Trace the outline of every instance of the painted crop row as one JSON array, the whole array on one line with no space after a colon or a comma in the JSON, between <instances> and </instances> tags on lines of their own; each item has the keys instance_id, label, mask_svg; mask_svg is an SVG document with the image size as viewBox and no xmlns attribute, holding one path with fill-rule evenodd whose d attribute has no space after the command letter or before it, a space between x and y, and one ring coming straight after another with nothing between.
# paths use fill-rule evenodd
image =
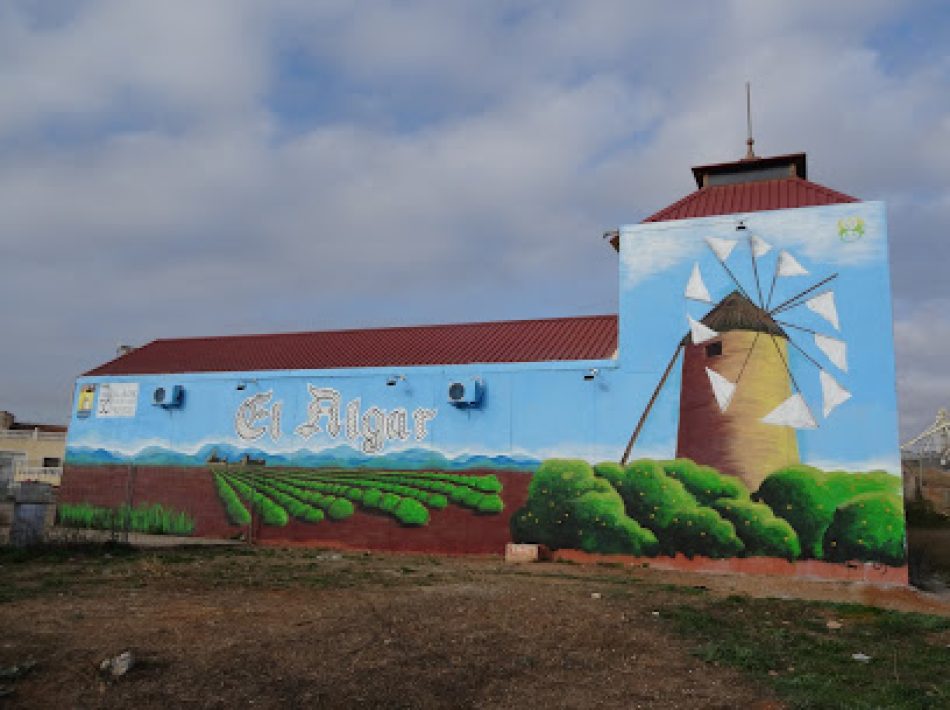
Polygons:
<instances>
[{"instance_id":1,"label":"painted crop row","mask_svg":"<svg viewBox=\"0 0 950 710\"><path fill-rule=\"evenodd\" d=\"M402 472L377 472L358 474L337 471L255 472L245 470L229 473L214 473L215 486L229 520L236 525L246 525L252 520L251 511L256 511L265 525L284 526L292 518L308 523L318 523L326 519L341 520L351 516L357 508L364 512L389 515L406 528L427 525L430 520L429 509L442 510L452 503L480 514L495 514L503 511L504 505L500 496L501 484L495 475L473 475Z\"/></svg>"},{"instance_id":2,"label":"painted crop row","mask_svg":"<svg viewBox=\"0 0 950 710\"><path fill-rule=\"evenodd\" d=\"M61 526L116 531L124 531L150 534L189 535L194 531L194 520L187 514L156 504L147 503L134 507L124 504L115 508L96 506L86 503L61 503L57 509L58 522Z\"/></svg>"}]
</instances>

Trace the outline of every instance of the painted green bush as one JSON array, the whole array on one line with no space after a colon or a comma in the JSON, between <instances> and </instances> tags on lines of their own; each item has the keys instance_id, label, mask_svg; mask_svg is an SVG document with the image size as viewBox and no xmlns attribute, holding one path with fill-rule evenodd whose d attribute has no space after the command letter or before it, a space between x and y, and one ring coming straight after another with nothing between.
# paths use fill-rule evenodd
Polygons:
<instances>
[{"instance_id":1,"label":"painted green bush","mask_svg":"<svg viewBox=\"0 0 950 710\"><path fill-rule=\"evenodd\" d=\"M759 556L778 557L793 560L800 556L801 548L797 534L787 521L776 516L767 505L745 499L721 498L712 504L720 515L732 523L738 536L744 545L746 556Z\"/></svg>"},{"instance_id":2,"label":"painted green bush","mask_svg":"<svg viewBox=\"0 0 950 710\"><path fill-rule=\"evenodd\" d=\"M422 526L427 524L430 518L428 510L419 502L411 498L401 498L393 510L396 519L403 525L408 526Z\"/></svg>"},{"instance_id":3,"label":"painted green bush","mask_svg":"<svg viewBox=\"0 0 950 710\"><path fill-rule=\"evenodd\" d=\"M468 476L449 474L413 474L373 472L369 474L337 473L328 474L307 474L327 485L337 485L343 483L350 486L346 497L359 502L359 497L351 495L352 491L377 489L381 493L392 493L401 497L412 498L434 509L444 509L450 501L456 504L482 514L502 512L503 504L500 509L491 497L496 489L500 490L501 485L496 476ZM367 507L379 507L374 497ZM455 484L441 479L449 477L455 479ZM474 484L481 479L485 479L478 487ZM483 504L486 495L490 499Z\"/></svg>"},{"instance_id":4,"label":"painted green bush","mask_svg":"<svg viewBox=\"0 0 950 710\"><path fill-rule=\"evenodd\" d=\"M316 523L324 520L326 516L322 510L301 499L300 492L291 487L279 486L270 482L252 480L248 483L259 493L263 494L282 507L292 517L305 522Z\"/></svg>"},{"instance_id":5,"label":"painted green bush","mask_svg":"<svg viewBox=\"0 0 950 710\"><path fill-rule=\"evenodd\" d=\"M448 501L445 495L434 493L428 496L428 505L434 509L441 510L447 507Z\"/></svg>"},{"instance_id":6,"label":"painted green bush","mask_svg":"<svg viewBox=\"0 0 950 710\"><path fill-rule=\"evenodd\" d=\"M229 482L245 501L249 502L261 515L263 523L268 525L283 526L287 525L289 521L289 515L283 508L268 497L258 492L245 482L236 478L230 478Z\"/></svg>"},{"instance_id":7,"label":"painted green bush","mask_svg":"<svg viewBox=\"0 0 950 710\"><path fill-rule=\"evenodd\" d=\"M819 559L824 557L823 539L838 506L859 495L871 492L889 493L893 494L899 491L900 481L897 477L881 472L859 473L834 472L828 473L816 468L799 464L781 469L771 474L764 480L754 497L768 505L774 513L788 521L798 534L803 556Z\"/></svg>"},{"instance_id":8,"label":"painted green bush","mask_svg":"<svg viewBox=\"0 0 950 710\"><path fill-rule=\"evenodd\" d=\"M697 464L689 459L676 459L658 462L667 475L681 482L690 494L702 505L711 506L718 500L723 498L734 499L749 499L749 492L738 478L723 474L711 467Z\"/></svg>"},{"instance_id":9,"label":"painted green bush","mask_svg":"<svg viewBox=\"0 0 950 710\"><path fill-rule=\"evenodd\" d=\"M214 480L218 495L224 504L227 515L231 523L238 525L248 525L251 521L251 515L237 494L225 478L220 474L214 474Z\"/></svg>"},{"instance_id":10,"label":"painted green bush","mask_svg":"<svg viewBox=\"0 0 950 710\"><path fill-rule=\"evenodd\" d=\"M134 508L124 504L115 508L96 506L85 503L74 504L62 503L57 508L59 524L68 527L136 532L149 534L180 535L184 536L191 535L194 530L194 521L188 514L157 504L143 504Z\"/></svg>"},{"instance_id":11,"label":"painted green bush","mask_svg":"<svg viewBox=\"0 0 950 710\"><path fill-rule=\"evenodd\" d=\"M476 511L480 514L497 514L503 511L504 507L504 504L500 496L493 494L486 494L488 495L483 495L477 505Z\"/></svg>"},{"instance_id":12,"label":"painted green bush","mask_svg":"<svg viewBox=\"0 0 950 710\"><path fill-rule=\"evenodd\" d=\"M585 461L552 459L543 462L531 479L527 503L513 515L511 521L512 536L515 541L545 544L553 549L574 548L592 552L644 555L655 553L657 546L657 538L626 515L622 498L608 482L595 476L592 467Z\"/></svg>"},{"instance_id":13,"label":"painted green bush","mask_svg":"<svg viewBox=\"0 0 950 710\"><path fill-rule=\"evenodd\" d=\"M344 498L338 498L331 503L327 509L327 515L333 520L342 520L353 515L354 511L354 506L352 502Z\"/></svg>"},{"instance_id":14,"label":"painted green bush","mask_svg":"<svg viewBox=\"0 0 950 710\"><path fill-rule=\"evenodd\" d=\"M399 496L393 493L384 493L380 499L379 508L384 511L389 512L393 512L401 499Z\"/></svg>"},{"instance_id":15,"label":"painted green bush","mask_svg":"<svg viewBox=\"0 0 950 710\"><path fill-rule=\"evenodd\" d=\"M671 556L679 552L689 556L698 554L712 557L730 557L745 549L732 524L711 508L700 505L679 480L668 475L657 461L642 459L633 462L624 468L614 463L598 464L594 469L597 475L610 482L623 499L627 514L641 525L651 530L658 539L660 552Z\"/></svg>"},{"instance_id":16,"label":"painted green bush","mask_svg":"<svg viewBox=\"0 0 950 710\"><path fill-rule=\"evenodd\" d=\"M837 508L832 521L823 537L824 557L831 561L844 561L851 560L876 561L894 565L901 565L905 558L905 530L904 515L900 496L885 492L872 492L858 495Z\"/></svg>"},{"instance_id":17,"label":"painted green bush","mask_svg":"<svg viewBox=\"0 0 950 710\"><path fill-rule=\"evenodd\" d=\"M362 497L362 501L363 505L372 508L378 507L383 494L380 490L371 488L365 491Z\"/></svg>"}]
</instances>

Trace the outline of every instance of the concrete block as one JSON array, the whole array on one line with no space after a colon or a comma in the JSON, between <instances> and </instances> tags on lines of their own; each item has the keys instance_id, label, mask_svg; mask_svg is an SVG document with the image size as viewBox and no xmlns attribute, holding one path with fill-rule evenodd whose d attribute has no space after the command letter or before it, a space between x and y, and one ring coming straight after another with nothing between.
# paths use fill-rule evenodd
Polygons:
<instances>
[{"instance_id":1,"label":"concrete block","mask_svg":"<svg viewBox=\"0 0 950 710\"><path fill-rule=\"evenodd\" d=\"M505 561L508 563L525 563L536 562L544 559L546 550L543 546L536 544L527 544L507 543L505 551Z\"/></svg>"}]
</instances>

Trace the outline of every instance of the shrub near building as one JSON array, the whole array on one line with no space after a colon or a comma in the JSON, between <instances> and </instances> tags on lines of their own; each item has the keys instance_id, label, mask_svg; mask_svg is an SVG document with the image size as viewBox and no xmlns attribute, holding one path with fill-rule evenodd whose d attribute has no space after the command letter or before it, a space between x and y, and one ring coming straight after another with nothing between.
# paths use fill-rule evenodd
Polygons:
<instances>
[{"instance_id":1,"label":"shrub near building","mask_svg":"<svg viewBox=\"0 0 950 710\"><path fill-rule=\"evenodd\" d=\"M701 505L680 481L668 475L660 464L650 459L642 459L633 462L625 468L611 462L599 464L595 467L596 474L610 482L623 499L627 514L642 525L653 531L659 541L660 551L671 556L679 552L691 557L697 554L712 557L731 557L745 549L732 524L711 508Z\"/></svg>"},{"instance_id":2,"label":"shrub near building","mask_svg":"<svg viewBox=\"0 0 950 710\"><path fill-rule=\"evenodd\" d=\"M783 468L769 475L761 485L755 497L769 506L775 514L786 520L797 532L801 545L803 556L819 559L825 558L824 536L832 522L839 506L865 493L897 494L901 482L895 477L883 472L857 473L827 472L805 465L795 465ZM892 530L892 534L903 540L903 525L900 531ZM874 557L864 557L868 561L878 559Z\"/></svg>"},{"instance_id":3,"label":"shrub near building","mask_svg":"<svg viewBox=\"0 0 950 710\"><path fill-rule=\"evenodd\" d=\"M623 553L635 555L646 555L655 553L658 544L654 534L626 515L623 500L609 482L595 476L591 467L586 461L553 459L543 462L531 480L527 503L514 514L511 520L513 541L545 544L554 549L564 548L603 553Z\"/></svg>"},{"instance_id":4,"label":"shrub near building","mask_svg":"<svg viewBox=\"0 0 950 710\"><path fill-rule=\"evenodd\" d=\"M825 558L832 561L863 560L872 560L894 565L902 564L905 557L905 522L900 499L897 495L877 492L861 494L837 508L833 519L824 536L823 545Z\"/></svg>"},{"instance_id":5,"label":"shrub near building","mask_svg":"<svg viewBox=\"0 0 950 710\"><path fill-rule=\"evenodd\" d=\"M690 494L694 496L701 505L711 506L719 499L749 499L749 492L739 478L723 474L711 467L697 464L689 459L676 459L658 462L667 475L681 482Z\"/></svg>"}]
</instances>

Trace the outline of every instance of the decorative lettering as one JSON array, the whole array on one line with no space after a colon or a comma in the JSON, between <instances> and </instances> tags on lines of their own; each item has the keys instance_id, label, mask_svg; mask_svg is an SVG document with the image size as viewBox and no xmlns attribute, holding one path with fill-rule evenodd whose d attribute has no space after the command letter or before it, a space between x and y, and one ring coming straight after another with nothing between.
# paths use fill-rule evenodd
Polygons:
<instances>
[{"instance_id":1,"label":"decorative lettering","mask_svg":"<svg viewBox=\"0 0 950 710\"><path fill-rule=\"evenodd\" d=\"M340 393L332 388L318 388L308 384L307 386L312 399L308 406L308 418L307 422L296 427L295 432L306 439L321 431L320 419L326 416L326 431L333 439L338 436L340 429Z\"/></svg>"},{"instance_id":2,"label":"decorative lettering","mask_svg":"<svg viewBox=\"0 0 950 710\"><path fill-rule=\"evenodd\" d=\"M309 400L306 421L294 428L293 432L306 440L324 431L330 439L337 439L341 433L364 453L375 454L383 450L387 441L406 441L413 437L419 442L429 436L427 426L437 415L437 409L417 408L410 413L405 407L397 407L389 411L374 405L362 412L360 397L348 401L343 412L341 393L334 388L318 387L308 383ZM282 427L283 401L273 401L273 389L252 395L241 402L235 414L235 429L238 436L245 441L256 441L267 435L276 444L283 435Z\"/></svg>"},{"instance_id":3,"label":"decorative lettering","mask_svg":"<svg viewBox=\"0 0 950 710\"><path fill-rule=\"evenodd\" d=\"M375 406L367 409L362 418L362 428L361 432L363 437L361 448L364 453L371 454L377 453L381 451L385 442L386 436L385 428L386 420L386 415L380 408Z\"/></svg>"},{"instance_id":4,"label":"decorative lettering","mask_svg":"<svg viewBox=\"0 0 950 710\"><path fill-rule=\"evenodd\" d=\"M282 402L276 402L272 406L271 411L270 434L271 441L277 442L281 435L281 422Z\"/></svg>"},{"instance_id":5,"label":"decorative lettering","mask_svg":"<svg viewBox=\"0 0 950 710\"><path fill-rule=\"evenodd\" d=\"M405 408L395 408L387 415L386 422L386 437L389 439L397 439L403 441L409 439L408 424L408 414Z\"/></svg>"},{"instance_id":6,"label":"decorative lettering","mask_svg":"<svg viewBox=\"0 0 950 710\"><path fill-rule=\"evenodd\" d=\"M353 441L360 435L360 418L361 398L355 398L348 403L346 409L346 436L348 440Z\"/></svg>"},{"instance_id":7,"label":"decorative lettering","mask_svg":"<svg viewBox=\"0 0 950 710\"><path fill-rule=\"evenodd\" d=\"M269 413L265 408L273 395L273 391L266 391L251 396L245 399L239 407L235 416L235 430L239 437L247 441L253 441L261 438L267 430L267 426L255 426L260 421L268 417Z\"/></svg>"},{"instance_id":8,"label":"decorative lettering","mask_svg":"<svg viewBox=\"0 0 950 710\"><path fill-rule=\"evenodd\" d=\"M414 431L416 440L420 441L427 437L427 423L436 417L438 410L425 408L417 408L413 413Z\"/></svg>"}]
</instances>

